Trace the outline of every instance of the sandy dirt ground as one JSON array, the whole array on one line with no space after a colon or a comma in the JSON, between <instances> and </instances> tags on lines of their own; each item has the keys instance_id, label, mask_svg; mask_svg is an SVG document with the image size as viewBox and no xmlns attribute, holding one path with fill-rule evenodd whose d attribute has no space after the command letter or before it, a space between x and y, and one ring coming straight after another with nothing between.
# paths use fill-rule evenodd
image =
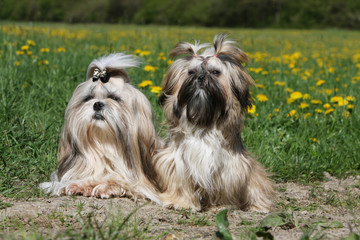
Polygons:
<instances>
[{"instance_id":1,"label":"sandy dirt ground","mask_svg":"<svg viewBox=\"0 0 360 240\"><path fill-rule=\"evenodd\" d=\"M230 224L228 228L234 239L243 239L258 231L262 220L269 215L265 213L247 212L233 209L229 206L213 207L205 211L197 213L192 213L188 211L176 211L158 206L145 200L135 202L125 198L101 199L82 197L71 197L58 197L39 198L17 201L0 197L1 202L11 204L7 206L2 206L0 211L0 238L5 240L9 236L21 236L21 231L30 234L34 229L50 239L70 228L81 231L81 217L91 213L92 218L99 223L106 221L113 216L126 216L137 207L141 206L133 216L132 221L137 224L140 229L148 225L149 235L162 239L216 239L217 227L215 221L216 214L224 208L230 208L227 217ZM310 231L309 235L315 238L332 239L338 239L349 236L351 232L360 233L360 176L339 180L325 173L327 181L305 185L293 183L276 184L278 198L276 205L275 213L285 213L292 218L291 224L264 229L276 239L300 239L305 233Z\"/></svg>"}]
</instances>

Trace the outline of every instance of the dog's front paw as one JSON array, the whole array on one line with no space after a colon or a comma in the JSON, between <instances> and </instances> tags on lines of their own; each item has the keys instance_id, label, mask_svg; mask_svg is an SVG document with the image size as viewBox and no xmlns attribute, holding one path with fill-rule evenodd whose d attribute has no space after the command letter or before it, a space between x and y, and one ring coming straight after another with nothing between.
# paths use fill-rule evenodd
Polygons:
<instances>
[{"instance_id":1,"label":"dog's front paw","mask_svg":"<svg viewBox=\"0 0 360 240\"><path fill-rule=\"evenodd\" d=\"M195 199L192 201L189 199L182 197L175 197L165 193L164 193L160 196L163 203L163 206L168 208L172 208L176 210L186 209L190 209L193 212L200 211L201 209L201 205L199 200Z\"/></svg>"},{"instance_id":2,"label":"dog's front paw","mask_svg":"<svg viewBox=\"0 0 360 240\"><path fill-rule=\"evenodd\" d=\"M83 184L71 183L73 184L68 185L65 190L65 194L68 195L82 195L87 197L91 196L91 191L92 193L93 188L91 185Z\"/></svg>"},{"instance_id":3,"label":"dog's front paw","mask_svg":"<svg viewBox=\"0 0 360 240\"><path fill-rule=\"evenodd\" d=\"M65 194L68 195L82 195L83 191L82 185L81 187L79 184L74 183L69 185L68 185L65 190Z\"/></svg>"},{"instance_id":4,"label":"dog's front paw","mask_svg":"<svg viewBox=\"0 0 360 240\"><path fill-rule=\"evenodd\" d=\"M126 191L118 185L103 183L105 184L100 184L95 187L92 191L91 196L104 199L105 198L109 198L113 196L117 196L121 197L126 195Z\"/></svg>"}]
</instances>

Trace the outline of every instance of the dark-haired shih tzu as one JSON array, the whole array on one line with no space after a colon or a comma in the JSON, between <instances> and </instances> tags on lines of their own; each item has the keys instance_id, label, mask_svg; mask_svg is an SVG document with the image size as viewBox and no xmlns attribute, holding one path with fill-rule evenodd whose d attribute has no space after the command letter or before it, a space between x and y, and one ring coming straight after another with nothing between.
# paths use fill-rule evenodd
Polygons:
<instances>
[{"instance_id":1,"label":"dark-haired shih tzu","mask_svg":"<svg viewBox=\"0 0 360 240\"><path fill-rule=\"evenodd\" d=\"M144 95L130 84L130 80L125 68L137 66L138 62L133 56L116 53L92 61L87 70L87 80L79 85L75 90L67 106L65 113L65 121L58 150L58 167L51 177L52 182L41 183L40 187L46 191L55 195L80 195L107 198L111 196L126 196L134 198L144 197L160 203L150 160L159 143L152 121L152 112L150 103Z\"/></svg>"},{"instance_id":2,"label":"dark-haired shih tzu","mask_svg":"<svg viewBox=\"0 0 360 240\"><path fill-rule=\"evenodd\" d=\"M261 164L254 160L244 148L241 138L241 131L243 120L248 108L252 104L249 88L254 82L242 65L249 57L237 46L236 42L226 39L226 35L217 35L212 46L195 42L195 45L185 42L180 42L170 53L171 58L183 55L171 65L163 81L163 92L159 99L170 125L170 138L165 148L158 151L153 159L158 183L161 190L160 198L165 206L177 208L191 208L195 210L200 210L206 206L222 204L232 204L242 209L266 212L270 210L274 196L273 186ZM197 53L204 48L201 54Z\"/></svg>"}]
</instances>

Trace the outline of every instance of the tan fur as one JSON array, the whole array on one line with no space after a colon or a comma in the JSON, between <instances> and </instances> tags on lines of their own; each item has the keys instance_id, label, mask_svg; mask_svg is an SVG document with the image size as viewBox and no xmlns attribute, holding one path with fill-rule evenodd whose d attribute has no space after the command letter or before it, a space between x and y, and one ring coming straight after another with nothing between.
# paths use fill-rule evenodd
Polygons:
<instances>
[{"instance_id":1,"label":"tan fur","mask_svg":"<svg viewBox=\"0 0 360 240\"><path fill-rule=\"evenodd\" d=\"M58 156L59 162L57 171L53 175L53 182L40 184L43 189L56 195L80 195L107 198L114 196L127 196L133 198L148 198L156 202L160 203L153 169L150 160L160 143L153 126L151 105L144 95L130 84L128 75L121 66L136 66L136 63L131 56L120 54L114 54L93 61L88 68L87 80L78 86L69 102L65 112L65 121L59 146ZM92 73L95 68L106 69L111 76L108 82L104 83L99 80L93 82ZM99 103L103 105L99 110L95 110L95 105ZM96 114L101 115L102 119L96 119Z\"/></svg>"},{"instance_id":2,"label":"tan fur","mask_svg":"<svg viewBox=\"0 0 360 240\"><path fill-rule=\"evenodd\" d=\"M223 34L215 37L213 47L205 49L203 53L197 56L198 52L188 51L191 57L186 56L175 61L164 78L163 83L164 88L163 93L159 100L170 123L170 138L165 148L158 151L153 160L156 171L157 180L161 190L161 200L165 206L177 208L190 208L198 210L211 205L232 204L240 208L266 212L271 210L274 194L273 186L264 168L247 153L241 142L241 130L247 109L251 104L251 97L249 93L249 88L254 82L241 64L248 59L245 53L235 45L235 41L227 40ZM184 84L192 84L192 80L198 82L192 85L197 89L193 92L199 95L191 101L198 101L197 109L200 113L210 103L225 101L223 109L214 110L208 109L209 117L214 116L212 123L200 124L189 122L186 109L191 106L189 101L184 109L179 106L179 102L183 96L179 95ZM176 56L186 53L186 49L191 49L191 43L180 43L172 50L171 55ZM222 97L211 94L218 86L225 90ZM201 87L200 77L205 74L205 87ZM217 97L212 102L211 97ZM190 91L191 87L183 91ZM221 106L214 104L215 108ZM218 83L210 83L214 80ZM198 119L204 119L202 115ZM214 69L221 73L219 75Z\"/></svg>"}]
</instances>

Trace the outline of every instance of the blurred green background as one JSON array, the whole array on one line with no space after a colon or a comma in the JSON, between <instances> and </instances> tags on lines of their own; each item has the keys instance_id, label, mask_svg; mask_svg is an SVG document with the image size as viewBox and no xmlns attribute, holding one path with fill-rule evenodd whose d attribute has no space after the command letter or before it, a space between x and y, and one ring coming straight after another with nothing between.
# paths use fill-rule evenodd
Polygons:
<instances>
[{"instance_id":1,"label":"blurred green background","mask_svg":"<svg viewBox=\"0 0 360 240\"><path fill-rule=\"evenodd\" d=\"M65 0L61 1L47 0L0 0L0 20L61 22L76 23L94 23L151 24L180 25L226 27L270 28L337 28L360 29L360 0L304 0L300 1L284 0L176 0L169 1L165 0Z\"/></svg>"}]
</instances>

